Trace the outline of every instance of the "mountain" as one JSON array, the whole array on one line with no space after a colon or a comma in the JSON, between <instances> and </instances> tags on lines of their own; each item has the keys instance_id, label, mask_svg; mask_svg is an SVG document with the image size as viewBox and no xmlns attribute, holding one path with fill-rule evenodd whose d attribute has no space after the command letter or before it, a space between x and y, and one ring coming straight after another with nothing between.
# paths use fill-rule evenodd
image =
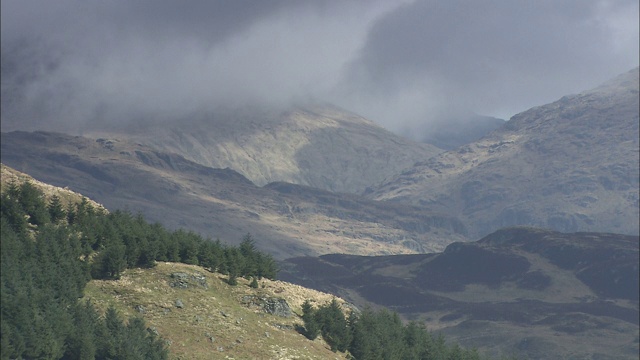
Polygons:
<instances>
[{"instance_id":1,"label":"mountain","mask_svg":"<svg viewBox=\"0 0 640 360\"><path fill-rule=\"evenodd\" d=\"M470 238L478 238L502 227L517 225L539 226L567 232L580 231L601 231L634 234L639 233L639 118L638 67L592 90L563 98L553 103L533 108L513 117L500 128L478 141L441 154L416 165L368 192L367 196L373 199L401 201L420 205L460 217L468 228Z\"/></svg>"},{"instance_id":2,"label":"mountain","mask_svg":"<svg viewBox=\"0 0 640 360\"><path fill-rule=\"evenodd\" d=\"M190 118L167 122L140 121L135 126L85 133L90 136L124 139L149 146L159 151L178 154L191 161L213 168L230 168L240 173L259 186L278 181L293 183L336 192L359 193L393 175L442 151L431 145L411 141L396 135L362 117L330 105L293 108L285 112L258 108L248 108L241 110L219 110L215 113L195 115Z\"/></svg>"},{"instance_id":3,"label":"mountain","mask_svg":"<svg viewBox=\"0 0 640 360\"><path fill-rule=\"evenodd\" d=\"M476 242L450 244L443 253L366 257L340 254L288 259L280 273L280 279L336 294L361 306L367 305L387 307L402 314L406 318L424 322L429 329L439 331L467 346L492 354L517 354L520 358L539 359L594 358L603 359L636 359L639 349L639 237L606 233L564 233L533 228L516 227L497 231Z\"/></svg>"},{"instance_id":4,"label":"mountain","mask_svg":"<svg viewBox=\"0 0 640 360\"><path fill-rule=\"evenodd\" d=\"M368 255L410 253L441 250L449 243L466 239L466 230L459 220L454 217L433 212L417 206L373 201L356 195L339 194L303 186L284 183L273 183L263 187L257 186L236 171L229 169L215 169L192 162L179 155L157 151L144 145L116 139L93 139L56 133L34 132L13 132L1 134L1 157L3 163L47 183L68 188L87 195L111 209L126 209L144 214L150 221L159 222L172 229L185 227L214 239L218 238L231 243L239 243L244 235L251 232L258 240L257 246L280 259L294 256L323 254L337 252Z\"/></svg>"},{"instance_id":5,"label":"mountain","mask_svg":"<svg viewBox=\"0 0 640 360\"><path fill-rule=\"evenodd\" d=\"M436 121L430 124L422 137L422 142L430 144L445 150L451 150L478 140L504 124L505 120L487 116L483 116L475 114L469 114L447 119Z\"/></svg>"}]
</instances>

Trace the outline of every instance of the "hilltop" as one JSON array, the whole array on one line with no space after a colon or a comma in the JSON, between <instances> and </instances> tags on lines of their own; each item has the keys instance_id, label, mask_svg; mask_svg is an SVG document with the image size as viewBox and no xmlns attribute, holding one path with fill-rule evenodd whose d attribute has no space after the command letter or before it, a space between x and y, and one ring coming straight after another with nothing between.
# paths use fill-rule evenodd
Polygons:
<instances>
[{"instance_id":1,"label":"hilltop","mask_svg":"<svg viewBox=\"0 0 640 360\"><path fill-rule=\"evenodd\" d=\"M345 359L344 354L331 352L329 346L320 338L310 341L296 330L303 324L299 317L302 313L301 305L307 298L317 305L322 305L331 301L331 295L281 281L259 280L259 289L251 289L248 280L239 279L239 284L234 287L227 284L226 276L208 271L199 266L176 263L159 262L153 269L128 269L118 281L92 280L85 289L85 298L95 304L98 309L105 311L110 305L126 316L138 316L144 319L148 327L159 334L167 343L173 358L190 359L234 358L239 359ZM291 309L291 314L287 317L266 313L262 306L255 304L260 301L278 303L284 301ZM176 274L184 275L185 280L176 287ZM180 306L175 305L180 299Z\"/></svg>"}]
</instances>

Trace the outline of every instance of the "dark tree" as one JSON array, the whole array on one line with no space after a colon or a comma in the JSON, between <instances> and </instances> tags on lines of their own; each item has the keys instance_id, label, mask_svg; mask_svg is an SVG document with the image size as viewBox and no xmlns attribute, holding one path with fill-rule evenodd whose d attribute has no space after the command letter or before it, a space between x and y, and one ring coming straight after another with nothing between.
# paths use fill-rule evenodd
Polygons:
<instances>
[{"instance_id":1,"label":"dark tree","mask_svg":"<svg viewBox=\"0 0 640 360\"><path fill-rule=\"evenodd\" d=\"M53 195L47 207L49 214L51 222L57 223L59 221L66 218L66 213L60 199L57 195Z\"/></svg>"},{"instance_id":2,"label":"dark tree","mask_svg":"<svg viewBox=\"0 0 640 360\"><path fill-rule=\"evenodd\" d=\"M305 331L304 335L310 340L314 340L318 336L320 329L317 321L316 320L316 311L307 299L302 306L302 319L304 323Z\"/></svg>"}]
</instances>

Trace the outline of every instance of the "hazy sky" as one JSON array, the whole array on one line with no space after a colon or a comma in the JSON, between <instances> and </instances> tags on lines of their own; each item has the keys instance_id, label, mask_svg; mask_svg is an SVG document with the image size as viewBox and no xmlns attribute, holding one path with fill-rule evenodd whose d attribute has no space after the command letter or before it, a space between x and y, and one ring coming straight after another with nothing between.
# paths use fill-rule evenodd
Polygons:
<instances>
[{"instance_id":1,"label":"hazy sky","mask_svg":"<svg viewBox=\"0 0 640 360\"><path fill-rule=\"evenodd\" d=\"M521 0L361 1L328 0L308 1L286 0L111 1L97 0L1 0L2 130L80 128L85 124L135 121L139 119L181 119L195 112L213 111L217 108L263 104L279 106L309 102L329 102L365 116L397 133L424 127L432 121L468 111L505 118L525 110L592 87L639 64L638 0Z\"/></svg>"}]
</instances>

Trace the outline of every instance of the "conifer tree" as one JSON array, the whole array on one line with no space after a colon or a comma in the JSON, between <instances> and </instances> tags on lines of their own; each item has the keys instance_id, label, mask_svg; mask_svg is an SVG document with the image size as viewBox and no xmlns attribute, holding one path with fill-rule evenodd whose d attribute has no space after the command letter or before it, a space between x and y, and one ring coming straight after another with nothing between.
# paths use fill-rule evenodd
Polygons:
<instances>
[{"instance_id":1,"label":"conifer tree","mask_svg":"<svg viewBox=\"0 0 640 360\"><path fill-rule=\"evenodd\" d=\"M318 335L320 330L315 314L315 310L311 304L309 300L305 300L302 306L302 313L303 311L302 319L304 323L305 331L304 335L310 340L314 340Z\"/></svg>"},{"instance_id":2,"label":"conifer tree","mask_svg":"<svg viewBox=\"0 0 640 360\"><path fill-rule=\"evenodd\" d=\"M56 223L60 220L66 218L66 213L60 199L57 195L53 195L47 207L49 214L51 222Z\"/></svg>"}]
</instances>

